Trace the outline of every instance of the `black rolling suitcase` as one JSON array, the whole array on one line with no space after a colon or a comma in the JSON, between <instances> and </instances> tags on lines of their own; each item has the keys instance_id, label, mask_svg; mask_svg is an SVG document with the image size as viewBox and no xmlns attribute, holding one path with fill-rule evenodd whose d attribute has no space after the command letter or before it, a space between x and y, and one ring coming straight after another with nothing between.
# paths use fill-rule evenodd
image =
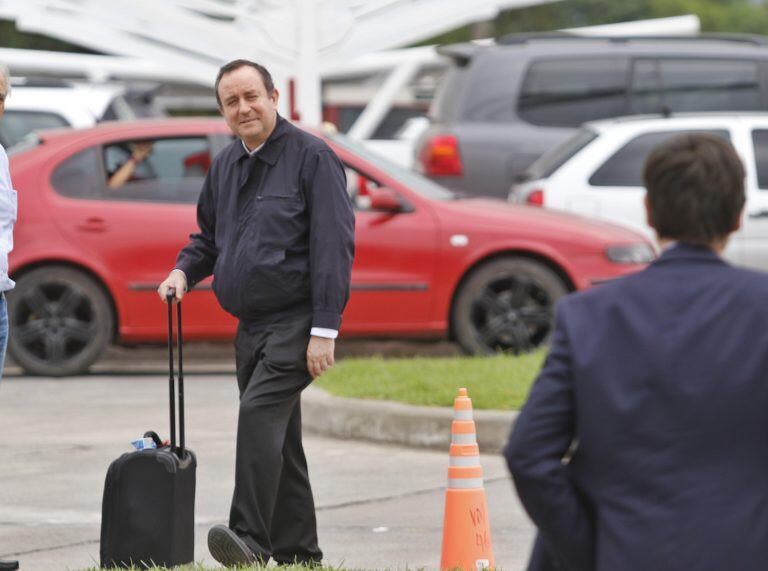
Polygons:
<instances>
[{"instance_id":1,"label":"black rolling suitcase","mask_svg":"<svg viewBox=\"0 0 768 571\"><path fill-rule=\"evenodd\" d=\"M163 446L157 434L150 431L144 435L152 437L158 447L126 453L111 463L107 473L103 497L100 554L102 568L156 565L166 567L190 563L194 558L194 505L196 478L196 458L193 452L185 448L184 427L184 396L182 359L181 304L177 304L179 443L176 447L176 418L172 325L173 315L172 304L168 302L168 322L170 418L171 433L170 446Z\"/></svg>"}]
</instances>

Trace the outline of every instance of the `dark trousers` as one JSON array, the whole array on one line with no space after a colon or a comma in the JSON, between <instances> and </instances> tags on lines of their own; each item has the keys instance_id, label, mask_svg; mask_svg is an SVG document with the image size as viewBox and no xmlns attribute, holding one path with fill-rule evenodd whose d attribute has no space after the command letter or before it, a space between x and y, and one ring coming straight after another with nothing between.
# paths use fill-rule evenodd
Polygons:
<instances>
[{"instance_id":1,"label":"dark trousers","mask_svg":"<svg viewBox=\"0 0 768 571\"><path fill-rule=\"evenodd\" d=\"M528 565L527 571L557 571L565 569L551 553L545 545L541 535L537 533Z\"/></svg>"},{"instance_id":2,"label":"dark trousers","mask_svg":"<svg viewBox=\"0 0 768 571\"><path fill-rule=\"evenodd\" d=\"M260 327L240 324L235 341L237 376L240 393L240 404L237 435L235 486L230 515L230 526L266 564L271 555L278 563L321 561L322 555L318 545L314 504L302 442L300 399L301 391L312 381L306 366L306 354L312 318L291 316Z\"/></svg>"}]
</instances>

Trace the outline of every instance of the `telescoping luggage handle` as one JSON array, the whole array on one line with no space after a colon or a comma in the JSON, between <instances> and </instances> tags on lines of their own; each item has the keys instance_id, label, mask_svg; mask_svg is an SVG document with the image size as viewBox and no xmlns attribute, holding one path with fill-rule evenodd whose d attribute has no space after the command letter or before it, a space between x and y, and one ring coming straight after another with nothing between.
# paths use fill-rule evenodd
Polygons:
<instances>
[{"instance_id":1,"label":"telescoping luggage handle","mask_svg":"<svg viewBox=\"0 0 768 571\"><path fill-rule=\"evenodd\" d=\"M184 459L185 449L184 384L183 369L182 311L180 302L176 304L177 308L177 332L178 354L178 397L179 419L179 446L176 448L176 418L173 347L173 300L175 296L175 290L170 290L167 294L166 299L168 307L168 337L169 359L169 385L171 450L175 452L180 459Z\"/></svg>"}]
</instances>

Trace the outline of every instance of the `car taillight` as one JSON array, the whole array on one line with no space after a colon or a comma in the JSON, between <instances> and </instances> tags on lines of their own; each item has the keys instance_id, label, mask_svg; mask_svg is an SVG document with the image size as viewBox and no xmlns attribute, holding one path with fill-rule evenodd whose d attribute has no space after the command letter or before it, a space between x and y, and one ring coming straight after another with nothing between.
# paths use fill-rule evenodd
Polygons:
<instances>
[{"instance_id":1,"label":"car taillight","mask_svg":"<svg viewBox=\"0 0 768 571\"><path fill-rule=\"evenodd\" d=\"M462 164L457 141L455 136L451 135L436 135L427 140L422 149L420 155L420 161L423 169L423 173L429 176L461 176L463 172Z\"/></svg>"},{"instance_id":2,"label":"car taillight","mask_svg":"<svg viewBox=\"0 0 768 571\"><path fill-rule=\"evenodd\" d=\"M526 198L526 203L530 205L537 206L543 206L544 200L544 189L538 188L528 194Z\"/></svg>"}]
</instances>

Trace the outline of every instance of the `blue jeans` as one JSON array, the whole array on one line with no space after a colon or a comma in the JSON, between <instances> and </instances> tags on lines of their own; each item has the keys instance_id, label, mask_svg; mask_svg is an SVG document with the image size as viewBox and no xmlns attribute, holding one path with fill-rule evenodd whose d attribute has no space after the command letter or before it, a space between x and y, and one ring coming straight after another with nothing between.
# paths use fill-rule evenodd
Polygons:
<instances>
[{"instance_id":1,"label":"blue jeans","mask_svg":"<svg viewBox=\"0 0 768 571\"><path fill-rule=\"evenodd\" d=\"M5 358L8 340L9 327L7 307L5 295L4 293L0 292L0 380L2 377L3 369Z\"/></svg>"}]
</instances>

